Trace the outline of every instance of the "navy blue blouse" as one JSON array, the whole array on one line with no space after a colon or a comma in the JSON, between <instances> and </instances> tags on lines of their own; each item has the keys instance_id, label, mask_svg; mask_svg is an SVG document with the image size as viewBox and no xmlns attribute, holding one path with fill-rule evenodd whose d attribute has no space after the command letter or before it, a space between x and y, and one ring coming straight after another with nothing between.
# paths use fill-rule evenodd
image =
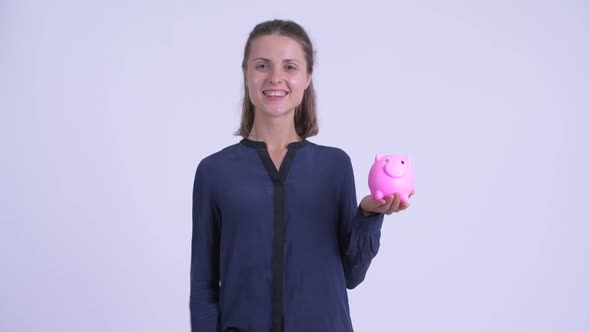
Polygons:
<instances>
[{"instance_id":1,"label":"navy blue blouse","mask_svg":"<svg viewBox=\"0 0 590 332\"><path fill-rule=\"evenodd\" d=\"M190 305L192 332L227 332L231 331L254 332L342 332L353 331L349 308L347 289L353 289L363 281L372 260L377 255L384 215L380 213L365 217L357 202L352 164L349 156L341 149L316 144L305 140L291 143L278 171L275 166L263 142L244 138L238 143L227 147L201 160L196 171L193 193L193 224L190 281Z\"/></svg>"}]
</instances>

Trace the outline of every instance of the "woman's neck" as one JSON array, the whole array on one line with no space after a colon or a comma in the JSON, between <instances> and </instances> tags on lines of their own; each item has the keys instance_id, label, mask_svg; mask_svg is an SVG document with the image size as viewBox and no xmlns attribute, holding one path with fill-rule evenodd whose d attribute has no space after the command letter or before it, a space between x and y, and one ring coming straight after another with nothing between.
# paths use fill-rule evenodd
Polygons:
<instances>
[{"instance_id":1,"label":"woman's neck","mask_svg":"<svg viewBox=\"0 0 590 332\"><path fill-rule=\"evenodd\" d=\"M256 141L261 141L265 142L268 150L276 150L285 149L289 143L301 141L302 139L296 132L293 119L289 119L292 121L285 121L285 119L277 118L264 120L255 118L253 126L248 137L250 139Z\"/></svg>"}]
</instances>

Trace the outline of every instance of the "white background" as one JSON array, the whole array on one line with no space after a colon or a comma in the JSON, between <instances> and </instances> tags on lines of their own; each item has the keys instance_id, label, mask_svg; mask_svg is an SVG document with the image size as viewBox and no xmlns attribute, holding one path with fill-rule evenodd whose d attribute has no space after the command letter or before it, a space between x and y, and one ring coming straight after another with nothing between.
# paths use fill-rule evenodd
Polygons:
<instances>
[{"instance_id":1,"label":"white background","mask_svg":"<svg viewBox=\"0 0 590 332\"><path fill-rule=\"evenodd\" d=\"M359 198L367 194L366 176L376 153L408 154L414 160L417 185L410 209L385 218L380 249L363 284L349 293L355 331L515 331L590 331L590 214L588 210L590 120L590 6L585 1L366 1L349 3L312 1L276 2L254 1L2 1L0 10L0 332L60 331L189 331L189 280L192 186L195 167L202 158L240 140L231 134L237 128L243 91L240 64L247 35L256 23L273 18L293 19L306 28L318 52L314 80L319 101L320 134L309 141L343 148L353 159Z\"/></svg>"}]
</instances>

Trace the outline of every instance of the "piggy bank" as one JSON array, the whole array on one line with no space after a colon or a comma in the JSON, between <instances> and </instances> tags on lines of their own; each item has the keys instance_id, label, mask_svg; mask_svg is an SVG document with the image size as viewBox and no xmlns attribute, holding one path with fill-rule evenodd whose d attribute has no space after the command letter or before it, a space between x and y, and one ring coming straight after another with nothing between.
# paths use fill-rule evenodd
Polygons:
<instances>
[{"instance_id":1,"label":"piggy bank","mask_svg":"<svg viewBox=\"0 0 590 332\"><path fill-rule=\"evenodd\" d=\"M395 193L400 193L401 202L407 203L409 198L409 194L414 190L414 174L410 157L403 157L395 155L387 155L377 154L374 163L370 169L368 182L372 197L377 200L380 200Z\"/></svg>"}]
</instances>

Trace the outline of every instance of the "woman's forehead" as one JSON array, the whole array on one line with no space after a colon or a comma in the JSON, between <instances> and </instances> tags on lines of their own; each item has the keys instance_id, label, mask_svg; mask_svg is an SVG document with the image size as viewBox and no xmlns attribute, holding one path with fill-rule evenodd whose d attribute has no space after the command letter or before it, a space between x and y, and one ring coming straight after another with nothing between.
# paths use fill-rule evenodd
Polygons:
<instances>
[{"instance_id":1,"label":"woman's forehead","mask_svg":"<svg viewBox=\"0 0 590 332\"><path fill-rule=\"evenodd\" d=\"M305 59L301 45L294 39L286 36L272 35L267 35L253 39L251 43L250 56L249 56L251 60L259 58L266 59L272 61L282 61L286 59L292 59L302 61Z\"/></svg>"}]
</instances>

